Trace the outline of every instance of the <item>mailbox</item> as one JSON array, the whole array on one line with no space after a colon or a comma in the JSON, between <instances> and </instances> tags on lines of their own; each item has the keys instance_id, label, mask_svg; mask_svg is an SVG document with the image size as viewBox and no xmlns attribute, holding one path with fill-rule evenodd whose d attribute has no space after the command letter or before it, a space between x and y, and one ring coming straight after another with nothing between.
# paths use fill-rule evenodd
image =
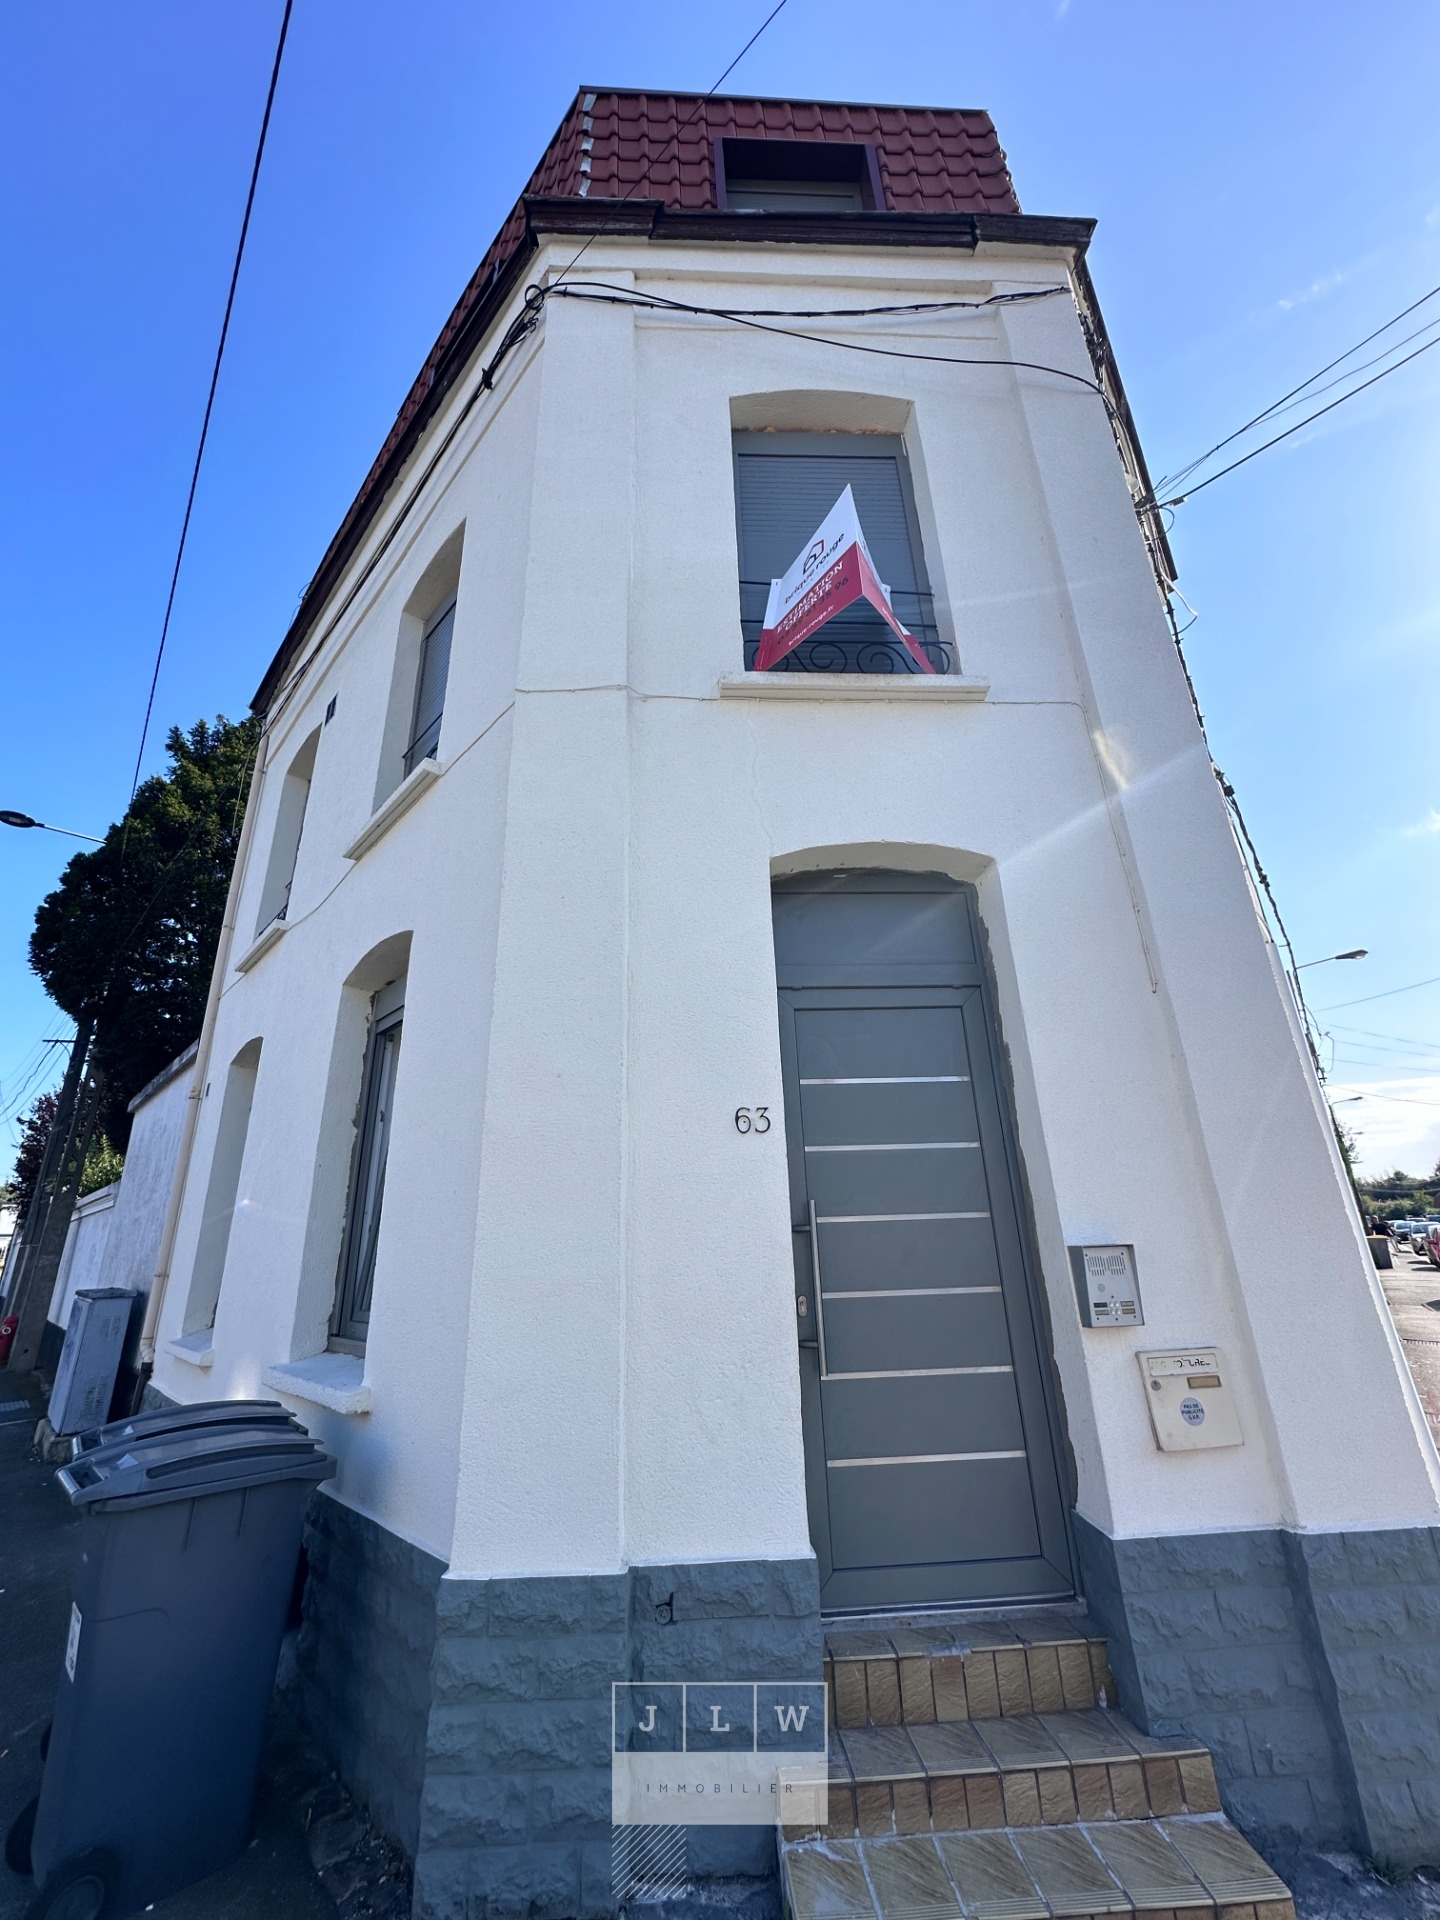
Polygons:
<instances>
[{"instance_id":1,"label":"mailbox","mask_svg":"<svg viewBox=\"0 0 1440 1920\"><path fill-rule=\"evenodd\" d=\"M1224 1357L1219 1348L1197 1348L1137 1354L1156 1445L1164 1451L1196 1450L1241 1445L1243 1440Z\"/></svg>"}]
</instances>

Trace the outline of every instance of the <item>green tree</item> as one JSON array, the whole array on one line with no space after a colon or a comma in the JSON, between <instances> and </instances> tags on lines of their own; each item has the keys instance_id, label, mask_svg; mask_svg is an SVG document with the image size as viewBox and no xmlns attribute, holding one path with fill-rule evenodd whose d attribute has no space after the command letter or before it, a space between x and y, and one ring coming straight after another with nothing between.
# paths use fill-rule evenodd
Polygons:
<instances>
[{"instance_id":1,"label":"green tree","mask_svg":"<svg viewBox=\"0 0 1440 1920\"><path fill-rule=\"evenodd\" d=\"M95 1059L106 1080L100 1128L121 1154L129 1138L129 1100L199 1035L260 725L258 718L232 723L223 717L169 733L169 769L141 784L123 819L111 828L100 848L72 857L57 888L38 908L30 946L31 964L54 1001L75 1020L92 1014L96 1021Z\"/></svg>"},{"instance_id":2,"label":"green tree","mask_svg":"<svg viewBox=\"0 0 1440 1920\"><path fill-rule=\"evenodd\" d=\"M37 1183L46 1143L59 1104L56 1092L50 1091L37 1096L24 1120L13 1173L13 1191L22 1214L28 1207Z\"/></svg>"}]
</instances>

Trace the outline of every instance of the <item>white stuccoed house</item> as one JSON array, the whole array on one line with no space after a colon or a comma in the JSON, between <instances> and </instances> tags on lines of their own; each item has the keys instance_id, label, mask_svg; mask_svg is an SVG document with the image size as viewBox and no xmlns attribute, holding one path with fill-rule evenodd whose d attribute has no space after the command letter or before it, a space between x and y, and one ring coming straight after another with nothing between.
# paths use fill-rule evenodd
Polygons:
<instances>
[{"instance_id":1,"label":"white stuccoed house","mask_svg":"<svg viewBox=\"0 0 1440 1920\"><path fill-rule=\"evenodd\" d=\"M1403 1866L1440 1852L1440 1468L1386 1312L1287 986L1251 892L1157 591L1169 563L1084 263L1091 222L1024 215L984 113L582 91L440 338L256 695L266 724L151 1315L152 1398L280 1395L341 1461L314 1508L297 1697L345 1777L415 1861L417 1916L612 1912L611 1683L829 1680L835 1725L828 1841L763 1825L690 1829L690 1884L746 1913L889 1915L905 1859L936 1914L1059 1912L1054 1848L1081 1846L1115 1910L1227 1904L1279 1917L1287 1896L1217 1810L1261 1844L1350 1845ZM756 673L766 599L847 488L908 646L862 601ZM979 1841L1010 1893L977 1893Z\"/></svg>"}]
</instances>

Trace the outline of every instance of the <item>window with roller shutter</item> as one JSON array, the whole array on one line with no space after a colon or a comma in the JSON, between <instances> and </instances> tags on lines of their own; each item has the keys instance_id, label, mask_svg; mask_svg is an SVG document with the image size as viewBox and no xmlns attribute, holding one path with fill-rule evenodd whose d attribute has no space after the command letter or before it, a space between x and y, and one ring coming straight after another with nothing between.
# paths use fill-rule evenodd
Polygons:
<instances>
[{"instance_id":1,"label":"window with roller shutter","mask_svg":"<svg viewBox=\"0 0 1440 1920\"><path fill-rule=\"evenodd\" d=\"M955 670L951 650L939 635L921 544L910 477L902 440L897 435L739 432L733 435L744 662L747 671L754 666L771 581L784 575L849 484L875 568L888 587L897 617L914 636L939 674ZM848 608L776 665L771 671L901 673L920 671L875 609L863 602Z\"/></svg>"}]
</instances>

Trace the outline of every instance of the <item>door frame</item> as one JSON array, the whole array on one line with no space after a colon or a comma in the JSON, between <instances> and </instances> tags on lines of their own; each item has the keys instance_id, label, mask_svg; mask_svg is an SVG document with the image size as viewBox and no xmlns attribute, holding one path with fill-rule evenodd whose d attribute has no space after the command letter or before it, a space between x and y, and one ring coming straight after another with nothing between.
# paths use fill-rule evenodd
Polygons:
<instances>
[{"instance_id":1,"label":"door frame","mask_svg":"<svg viewBox=\"0 0 1440 1920\"><path fill-rule=\"evenodd\" d=\"M973 980L905 980L893 972L888 981L858 977L870 969L852 968L850 980L835 977L847 969L824 967L830 978L783 980L777 955L777 1018L780 994L818 989L955 986L978 991L983 1039L995 1093L997 1133L1013 1204L1016 1247L1025 1309L1038 1360L1039 1392L1059 1497L1060 1523L1069 1572L1069 1588L1059 1594L927 1603L916 1607L902 1603L824 1608L827 1617L881 1616L898 1612L977 1611L1007 1604L1043 1605L1081 1597L1080 1571L1074 1526L1075 1479L1073 1454L1066 1427L1029 1185L1019 1140L1016 1106L991 957L976 885L937 871L842 867L772 876L772 906L776 895L834 891L839 880L852 892L947 892L962 899L974 946ZM800 1112L794 1064L782 1044L782 1073L792 1246L798 1284L800 1258L807 1260L805 1287L811 1286L809 1232L797 1230L794 1215L794 1157L799 1128L792 1139L790 1116ZM825 1493L825 1456L817 1376L813 1393L802 1390L802 1427L807 1514L815 1512L814 1495ZM797 1322L797 1366L820 1368L815 1348L799 1343Z\"/></svg>"}]
</instances>

